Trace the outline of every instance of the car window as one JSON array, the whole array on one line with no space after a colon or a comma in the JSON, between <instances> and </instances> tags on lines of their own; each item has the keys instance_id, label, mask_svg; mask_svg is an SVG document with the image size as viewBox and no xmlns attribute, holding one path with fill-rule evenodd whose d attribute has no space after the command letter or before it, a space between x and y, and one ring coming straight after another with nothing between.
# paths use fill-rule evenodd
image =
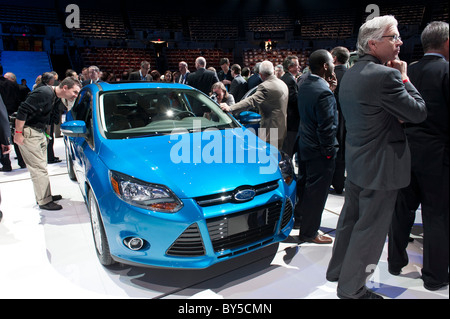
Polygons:
<instances>
[{"instance_id":1,"label":"car window","mask_svg":"<svg viewBox=\"0 0 450 319\"><path fill-rule=\"evenodd\" d=\"M88 115L89 109L92 108L92 94L89 90L85 90L80 93L80 94L71 110L73 118L73 119L77 120L86 121L86 119Z\"/></svg>"},{"instance_id":2,"label":"car window","mask_svg":"<svg viewBox=\"0 0 450 319\"><path fill-rule=\"evenodd\" d=\"M179 133L180 129L189 131L206 129L210 128L225 129L239 126L235 120L222 111L218 105L208 97L200 92L194 90L172 89L165 89L159 88L155 89L112 91L103 92L100 97L99 102L100 121L106 138L113 139L119 139L142 136Z\"/></svg>"},{"instance_id":3,"label":"car window","mask_svg":"<svg viewBox=\"0 0 450 319\"><path fill-rule=\"evenodd\" d=\"M91 147L93 147L93 115L92 108L93 104L92 93L87 89L82 91L81 91L70 112L72 113L72 118L76 120L84 121L86 124L87 133L86 138Z\"/></svg>"}]
</instances>

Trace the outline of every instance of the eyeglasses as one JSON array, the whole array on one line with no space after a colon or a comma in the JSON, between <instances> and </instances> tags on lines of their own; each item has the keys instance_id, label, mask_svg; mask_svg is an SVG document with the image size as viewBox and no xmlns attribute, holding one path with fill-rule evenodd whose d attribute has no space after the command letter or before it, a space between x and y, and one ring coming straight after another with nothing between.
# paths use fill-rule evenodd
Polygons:
<instances>
[{"instance_id":1,"label":"eyeglasses","mask_svg":"<svg viewBox=\"0 0 450 319\"><path fill-rule=\"evenodd\" d=\"M382 38L392 38L394 42L396 42L401 41L401 37L397 35L390 35L388 36L382 36Z\"/></svg>"}]
</instances>

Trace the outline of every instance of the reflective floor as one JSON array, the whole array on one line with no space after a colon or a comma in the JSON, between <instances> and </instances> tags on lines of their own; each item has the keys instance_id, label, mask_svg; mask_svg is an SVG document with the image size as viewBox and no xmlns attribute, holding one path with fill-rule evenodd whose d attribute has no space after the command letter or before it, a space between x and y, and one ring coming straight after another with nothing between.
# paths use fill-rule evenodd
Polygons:
<instances>
[{"instance_id":1,"label":"reflective floor","mask_svg":"<svg viewBox=\"0 0 450 319\"><path fill-rule=\"evenodd\" d=\"M191 298L260 299L336 299L336 283L329 282L324 278L333 245L298 244L298 230L293 230L290 237L284 242L219 264L203 270L154 269L124 266L108 269L101 266L95 254L88 213L77 184L69 179L66 172L63 140L59 137L55 142L55 153L64 161L49 165L53 194L61 194L64 198L59 202L64 208L60 211L41 211L35 203L32 184L27 170L19 168L12 152L13 172L0 172L1 208L4 215L0 225L0 298L154 298L177 299ZM366 285L386 298L401 299L449 299L449 287L433 292L426 290L420 277L422 262L422 230L419 212L411 237L415 240L408 245L410 263L399 276L391 276L387 270L386 247L376 270ZM323 214L322 231L333 236L344 197L330 194Z\"/></svg>"}]
</instances>

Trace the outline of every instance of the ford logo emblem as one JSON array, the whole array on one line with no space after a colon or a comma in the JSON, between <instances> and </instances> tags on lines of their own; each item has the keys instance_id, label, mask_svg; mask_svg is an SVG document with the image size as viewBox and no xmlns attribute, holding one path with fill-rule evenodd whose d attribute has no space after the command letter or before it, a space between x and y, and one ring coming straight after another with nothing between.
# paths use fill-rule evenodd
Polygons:
<instances>
[{"instance_id":1,"label":"ford logo emblem","mask_svg":"<svg viewBox=\"0 0 450 319\"><path fill-rule=\"evenodd\" d=\"M254 189L250 188L242 188L240 189L236 189L233 195L234 200L241 202L252 200L255 196L256 195L256 191Z\"/></svg>"}]
</instances>

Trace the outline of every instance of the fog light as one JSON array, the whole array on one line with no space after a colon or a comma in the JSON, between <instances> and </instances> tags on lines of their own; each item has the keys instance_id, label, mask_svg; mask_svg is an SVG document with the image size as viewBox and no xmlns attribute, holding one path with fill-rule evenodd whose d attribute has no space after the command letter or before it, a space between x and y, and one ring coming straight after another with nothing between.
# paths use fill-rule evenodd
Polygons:
<instances>
[{"instance_id":1,"label":"fog light","mask_svg":"<svg viewBox=\"0 0 450 319\"><path fill-rule=\"evenodd\" d=\"M140 238L134 237L130 237L123 240L124 243L129 249L134 251L139 250L143 247L144 243L144 241Z\"/></svg>"}]
</instances>

